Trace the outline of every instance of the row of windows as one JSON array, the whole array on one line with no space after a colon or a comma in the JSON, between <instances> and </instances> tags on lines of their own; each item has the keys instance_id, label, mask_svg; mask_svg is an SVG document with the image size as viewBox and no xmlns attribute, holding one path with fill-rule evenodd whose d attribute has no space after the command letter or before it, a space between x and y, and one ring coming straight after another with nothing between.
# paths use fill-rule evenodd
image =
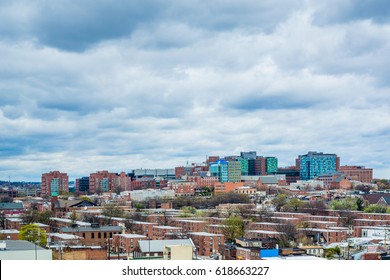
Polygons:
<instances>
[{"instance_id":1,"label":"row of windows","mask_svg":"<svg viewBox=\"0 0 390 280\"><path fill-rule=\"evenodd\" d=\"M107 238L109 235L109 238L112 238L113 234L118 234L121 232L110 232L108 236L107 232L104 232L103 234L103 238ZM100 232L97 233L97 238L100 239L102 238L102 233ZM91 235L91 239L94 239L95 237L95 232L92 232ZM86 237L86 233L83 232L82 235L83 239L84 238Z\"/></svg>"}]
</instances>

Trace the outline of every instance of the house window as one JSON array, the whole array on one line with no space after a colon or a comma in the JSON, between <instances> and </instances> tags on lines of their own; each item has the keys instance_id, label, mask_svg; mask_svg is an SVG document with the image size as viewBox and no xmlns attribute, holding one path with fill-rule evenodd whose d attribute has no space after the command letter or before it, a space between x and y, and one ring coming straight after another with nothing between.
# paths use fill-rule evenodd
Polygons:
<instances>
[{"instance_id":1,"label":"house window","mask_svg":"<svg viewBox=\"0 0 390 280\"><path fill-rule=\"evenodd\" d=\"M82 233L82 237L85 238L85 233Z\"/></svg>"},{"instance_id":2,"label":"house window","mask_svg":"<svg viewBox=\"0 0 390 280\"><path fill-rule=\"evenodd\" d=\"M94 233L91 233L91 238L94 239Z\"/></svg>"},{"instance_id":3,"label":"house window","mask_svg":"<svg viewBox=\"0 0 390 280\"><path fill-rule=\"evenodd\" d=\"M99 231L98 236L99 240L101 237L101 233Z\"/></svg>"},{"instance_id":4,"label":"house window","mask_svg":"<svg viewBox=\"0 0 390 280\"><path fill-rule=\"evenodd\" d=\"M107 238L107 234L108 233L104 232L104 238Z\"/></svg>"}]
</instances>

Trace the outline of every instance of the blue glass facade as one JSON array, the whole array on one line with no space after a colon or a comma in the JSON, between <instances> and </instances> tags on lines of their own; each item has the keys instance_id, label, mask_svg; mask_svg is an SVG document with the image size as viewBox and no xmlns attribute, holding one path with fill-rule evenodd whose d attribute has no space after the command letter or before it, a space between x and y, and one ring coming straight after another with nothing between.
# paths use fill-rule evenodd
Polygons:
<instances>
[{"instance_id":1,"label":"blue glass facade","mask_svg":"<svg viewBox=\"0 0 390 280\"><path fill-rule=\"evenodd\" d=\"M328 154L313 152L309 152L308 154L299 156L300 166L300 180L311 180L322 174L330 172L336 172L337 166L337 154Z\"/></svg>"},{"instance_id":2,"label":"blue glass facade","mask_svg":"<svg viewBox=\"0 0 390 280\"><path fill-rule=\"evenodd\" d=\"M220 183L221 182L228 182L228 162L223 160L218 160L218 161L210 163L209 167L210 175L213 176L218 177Z\"/></svg>"}]
</instances>

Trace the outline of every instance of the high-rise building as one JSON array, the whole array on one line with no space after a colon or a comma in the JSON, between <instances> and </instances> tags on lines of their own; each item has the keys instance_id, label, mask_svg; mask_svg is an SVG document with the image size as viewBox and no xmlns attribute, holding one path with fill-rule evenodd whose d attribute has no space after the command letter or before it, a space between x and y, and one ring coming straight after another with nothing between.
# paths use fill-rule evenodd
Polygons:
<instances>
[{"instance_id":1,"label":"high-rise building","mask_svg":"<svg viewBox=\"0 0 390 280\"><path fill-rule=\"evenodd\" d=\"M62 173L58 171L50 171L52 172L42 174L41 187L42 188L41 195L55 196L59 195L61 191L66 192L70 191L69 190L69 179L67 173Z\"/></svg>"},{"instance_id":2,"label":"high-rise building","mask_svg":"<svg viewBox=\"0 0 390 280\"><path fill-rule=\"evenodd\" d=\"M286 180L287 184L296 183L299 179L300 181L300 171L299 167L295 166L292 166L288 167L278 168L278 170L277 174L284 175L286 176Z\"/></svg>"},{"instance_id":3,"label":"high-rise building","mask_svg":"<svg viewBox=\"0 0 390 280\"><path fill-rule=\"evenodd\" d=\"M236 161L228 161L228 181L231 182L237 182L241 181L241 165L240 161L234 160Z\"/></svg>"},{"instance_id":4,"label":"high-rise building","mask_svg":"<svg viewBox=\"0 0 390 280\"><path fill-rule=\"evenodd\" d=\"M218 178L219 182L228 182L228 162L224 160L218 160L218 161L210 163L209 169L211 177L212 176L214 176Z\"/></svg>"},{"instance_id":5,"label":"high-rise building","mask_svg":"<svg viewBox=\"0 0 390 280\"><path fill-rule=\"evenodd\" d=\"M240 162L241 166L241 175L243 176L247 176L248 174L248 159L242 158L240 157L236 160Z\"/></svg>"},{"instance_id":6,"label":"high-rise building","mask_svg":"<svg viewBox=\"0 0 390 280\"><path fill-rule=\"evenodd\" d=\"M96 193L98 190L102 192L109 192L116 191L116 188L120 188L122 190L130 190L131 182L131 177L124 172L119 173L121 174L109 172L105 170L103 171L99 171L95 173L91 173L89 179L89 189L90 193Z\"/></svg>"},{"instance_id":7,"label":"high-rise building","mask_svg":"<svg viewBox=\"0 0 390 280\"><path fill-rule=\"evenodd\" d=\"M75 183L76 187L76 191L78 191L82 193L89 193L89 177L81 177L83 178L76 179Z\"/></svg>"},{"instance_id":8,"label":"high-rise building","mask_svg":"<svg viewBox=\"0 0 390 280\"><path fill-rule=\"evenodd\" d=\"M278 170L278 159L275 157L267 157L265 158L266 162L266 173L267 175L272 174L276 174Z\"/></svg>"},{"instance_id":9,"label":"high-rise building","mask_svg":"<svg viewBox=\"0 0 390 280\"><path fill-rule=\"evenodd\" d=\"M300 177L301 180L311 180L320 175L330 172L336 172L339 166L339 159L336 154L325 154L321 152L315 152L311 151L304 155L299 155Z\"/></svg>"},{"instance_id":10,"label":"high-rise building","mask_svg":"<svg viewBox=\"0 0 390 280\"><path fill-rule=\"evenodd\" d=\"M248 152L242 152L240 153L240 157L246 159L256 159L257 155L257 152L255 151L250 151Z\"/></svg>"}]
</instances>

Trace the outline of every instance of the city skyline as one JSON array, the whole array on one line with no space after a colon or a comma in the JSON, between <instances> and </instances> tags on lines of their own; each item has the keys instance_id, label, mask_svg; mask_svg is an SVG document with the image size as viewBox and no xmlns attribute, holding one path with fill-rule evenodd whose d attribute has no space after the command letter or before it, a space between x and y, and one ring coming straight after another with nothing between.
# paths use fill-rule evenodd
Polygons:
<instances>
[{"instance_id":1,"label":"city skyline","mask_svg":"<svg viewBox=\"0 0 390 280\"><path fill-rule=\"evenodd\" d=\"M242 151L257 151L258 155L278 157L280 167L294 165L296 156L312 151L337 154L341 159L341 165L362 165L374 169L375 178L390 178L390 155L389 151L390 115L389 82L387 71L390 65L390 7L386 1L351 0L318 2L314 0L288 1L218 1L210 3L195 0L183 3L164 1L86 1L71 3L67 1L35 1L0 1L0 132L0 180L25 181L39 181L41 174L53 170L67 172L73 179L99 170L122 171L140 168L170 168L190 162L203 162L207 155L237 155Z\"/></svg>"}]
</instances>

